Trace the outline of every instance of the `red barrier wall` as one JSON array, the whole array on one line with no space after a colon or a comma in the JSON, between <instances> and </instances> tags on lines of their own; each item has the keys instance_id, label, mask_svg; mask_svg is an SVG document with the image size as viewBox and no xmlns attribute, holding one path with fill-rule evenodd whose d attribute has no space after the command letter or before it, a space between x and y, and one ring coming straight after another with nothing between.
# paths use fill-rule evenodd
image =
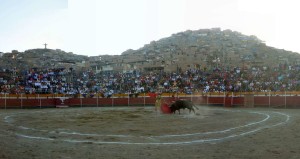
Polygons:
<instances>
[{"instance_id":1,"label":"red barrier wall","mask_svg":"<svg viewBox=\"0 0 300 159\"><path fill-rule=\"evenodd\" d=\"M5 108L5 99L0 99L0 108Z\"/></svg>"},{"instance_id":2,"label":"red barrier wall","mask_svg":"<svg viewBox=\"0 0 300 159\"><path fill-rule=\"evenodd\" d=\"M63 104L72 107L98 106L100 107L103 106L154 106L155 101L155 97L140 97L138 98L73 98L65 99ZM244 97L234 97L226 96L228 97L216 96L199 96L197 97L163 97L162 104L165 103L169 104L178 99L191 100L196 105L220 105L228 107L235 106L244 106ZM54 107L62 104L61 98L50 98L52 99L42 98L39 99L35 98L22 98L8 99L0 98L0 108L35 108ZM300 96L254 96L254 107L273 107L300 108Z\"/></svg>"},{"instance_id":3,"label":"red barrier wall","mask_svg":"<svg viewBox=\"0 0 300 159\"><path fill-rule=\"evenodd\" d=\"M287 96L286 99L286 105L290 106L288 107L297 108L298 107L299 109L300 105L300 97L296 96Z\"/></svg>"},{"instance_id":4,"label":"red barrier wall","mask_svg":"<svg viewBox=\"0 0 300 159\"><path fill-rule=\"evenodd\" d=\"M235 106L243 106L244 104L244 97L233 97L233 100L232 105Z\"/></svg>"}]
</instances>

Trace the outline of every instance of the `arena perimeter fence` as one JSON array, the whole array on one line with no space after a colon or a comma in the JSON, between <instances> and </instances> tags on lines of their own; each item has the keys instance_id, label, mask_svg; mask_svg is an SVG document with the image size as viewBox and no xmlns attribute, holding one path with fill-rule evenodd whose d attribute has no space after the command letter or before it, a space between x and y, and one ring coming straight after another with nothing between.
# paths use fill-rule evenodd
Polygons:
<instances>
[{"instance_id":1,"label":"arena perimeter fence","mask_svg":"<svg viewBox=\"0 0 300 159\"><path fill-rule=\"evenodd\" d=\"M91 96L87 96L79 95L75 96L77 97L60 94L21 94L17 95L13 94L0 94L0 108L4 109L13 108L44 108L67 107L96 107L133 106L154 106L156 98L155 96L151 96L146 93L140 93L137 97L126 94L116 94L109 98L102 97L98 94ZM267 93L259 92L223 92L219 93L206 93L184 94L180 94L162 93L162 104L166 103L170 104L174 101L179 99L190 100L196 105L208 105L230 107L259 107L282 108L300 108L300 96L298 96L299 92L265 92Z\"/></svg>"}]
</instances>

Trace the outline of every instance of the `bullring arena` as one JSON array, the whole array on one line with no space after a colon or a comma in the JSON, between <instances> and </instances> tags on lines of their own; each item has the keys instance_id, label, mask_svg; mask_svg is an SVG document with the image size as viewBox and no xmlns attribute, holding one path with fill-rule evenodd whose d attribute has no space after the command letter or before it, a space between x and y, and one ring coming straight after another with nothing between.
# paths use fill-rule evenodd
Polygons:
<instances>
[{"instance_id":1,"label":"bullring arena","mask_svg":"<svg viewBox=\"0 0 300 159\"><path fill-rule=\"evenodd\" d=\"M38 106L34 109L8 109L10 101L6 100L5 109L0 109L0 158L107 158L209 158L288 158L300 158L300 130L299 126L300 120L299 109L290 108L285 105L276 107L262 106L246 107L238 105L225 106L226 97L216 97L215 101L224 101L224 106L217 102L212 105L213 97L209 100L205 97L198 101L199 97L182 97L193 101L197 108L195 114L184 110L179 114L166 114L155 110L153 99L140 97L144 104L128 104L131 99L123 98L126 104L117 106L117 99L108 99L114 101L115 105L107 106L101 105L103 99L97 99L98 105L93 107L84 105L65 108L50 108L46 109ZM64 104L68 103L72 99L65 99ZM229 103L234 104L234 98L228 97L232 99ZM145 104L147 100L151 100L150 104ZM166 102L173 99L164 98ZM43 105L41 101L35 103ZM284 102L290 101L285 98ZM22 102L26 103L24 98Z\"/></svg>"}]
</instances>

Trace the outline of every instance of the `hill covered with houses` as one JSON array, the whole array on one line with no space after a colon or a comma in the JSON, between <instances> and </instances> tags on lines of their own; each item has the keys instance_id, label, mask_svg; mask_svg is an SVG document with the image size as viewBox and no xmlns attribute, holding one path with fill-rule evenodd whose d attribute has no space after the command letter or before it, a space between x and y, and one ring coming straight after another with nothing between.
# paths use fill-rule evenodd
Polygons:
<instances>
[{"instance_id":1,"label":"hill covered with houses","mask_svg":"<svg viewBox=\"0 0 300 159\"><path fill-rule=\"evenodd\" d=\"M222 30L218 27L213 29L202 29L194 31L189 30L184 32L176 33L169 37L154 41L137 50L128 50L122 53L122 56L135 58L137 62L142 61L141 67L151 70L150 68L162 66L157 69L162 69L166 71L173 71L179 68L183 69L183 70L191 68L197 68L209 70L218 67L218 68L227 69L234 67L249 69L253 67L259 67L272 68L279 67L282 65L292 65L299 64L300 60L300 54L298 53L275 48L267 45L261 40L255 36L247 36L235 31L227 30Z\"/></svg>"},{"instance_id":2,"label":"hill covered with houses","mask_svg":"<svg viewBox=\"0 0 300 159\"><path fill-rule=\"evenodd\" d=\"M102 55L89 57L75 54L71 52L66 52L58 49L54 50L50 49L31 49L24 52L18 52L16 49L9 53L0 53L0 68L2 71L6 70L10 71L15 69L20 70L24 70L34 68L42 68L40 69L55 68L72 69L77 71L84 70L93 70L96 72L112 71L131 72L135 70L142 71L164 71L169 72L194 68L206 70L218 69L228 70L234 67L238 67L242 69L249 69L257 67L264 67L265 69L291 65L296 65L300 63L300 54L298 53L275 48L267 45L261 40L255 36L247 36L235 31L229 30L222 30L219 28L203 29L192 31L190 30L177 33L165 38L147 44L139 49L135 50L130 49L124 52L120 55Z\"/></svg>"}]
</instances>

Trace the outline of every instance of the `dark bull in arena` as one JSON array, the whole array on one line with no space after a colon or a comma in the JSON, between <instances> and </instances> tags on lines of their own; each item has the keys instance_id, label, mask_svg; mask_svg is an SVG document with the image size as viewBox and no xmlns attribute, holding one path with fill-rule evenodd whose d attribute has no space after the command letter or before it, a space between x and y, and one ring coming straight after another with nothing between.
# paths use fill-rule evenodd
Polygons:
<instances>
[{"instance_id":1,"label":"dark bull in arena","mask_svg":"<svg viewBox=\"0 0 300 159\"><path fill-rule=\"evenodd\" d=\"M176 109L179 113L180 115L180 109L185 109L185 108L189 109L189 112L193 111L195 114L195 110L194 108L198 109L198 108L194 106L194 105L191 101L185 100L178 100L176 101L170 105L170 107L171 113L175 113L176 111Z\"/></svg>"}]
</instances>

